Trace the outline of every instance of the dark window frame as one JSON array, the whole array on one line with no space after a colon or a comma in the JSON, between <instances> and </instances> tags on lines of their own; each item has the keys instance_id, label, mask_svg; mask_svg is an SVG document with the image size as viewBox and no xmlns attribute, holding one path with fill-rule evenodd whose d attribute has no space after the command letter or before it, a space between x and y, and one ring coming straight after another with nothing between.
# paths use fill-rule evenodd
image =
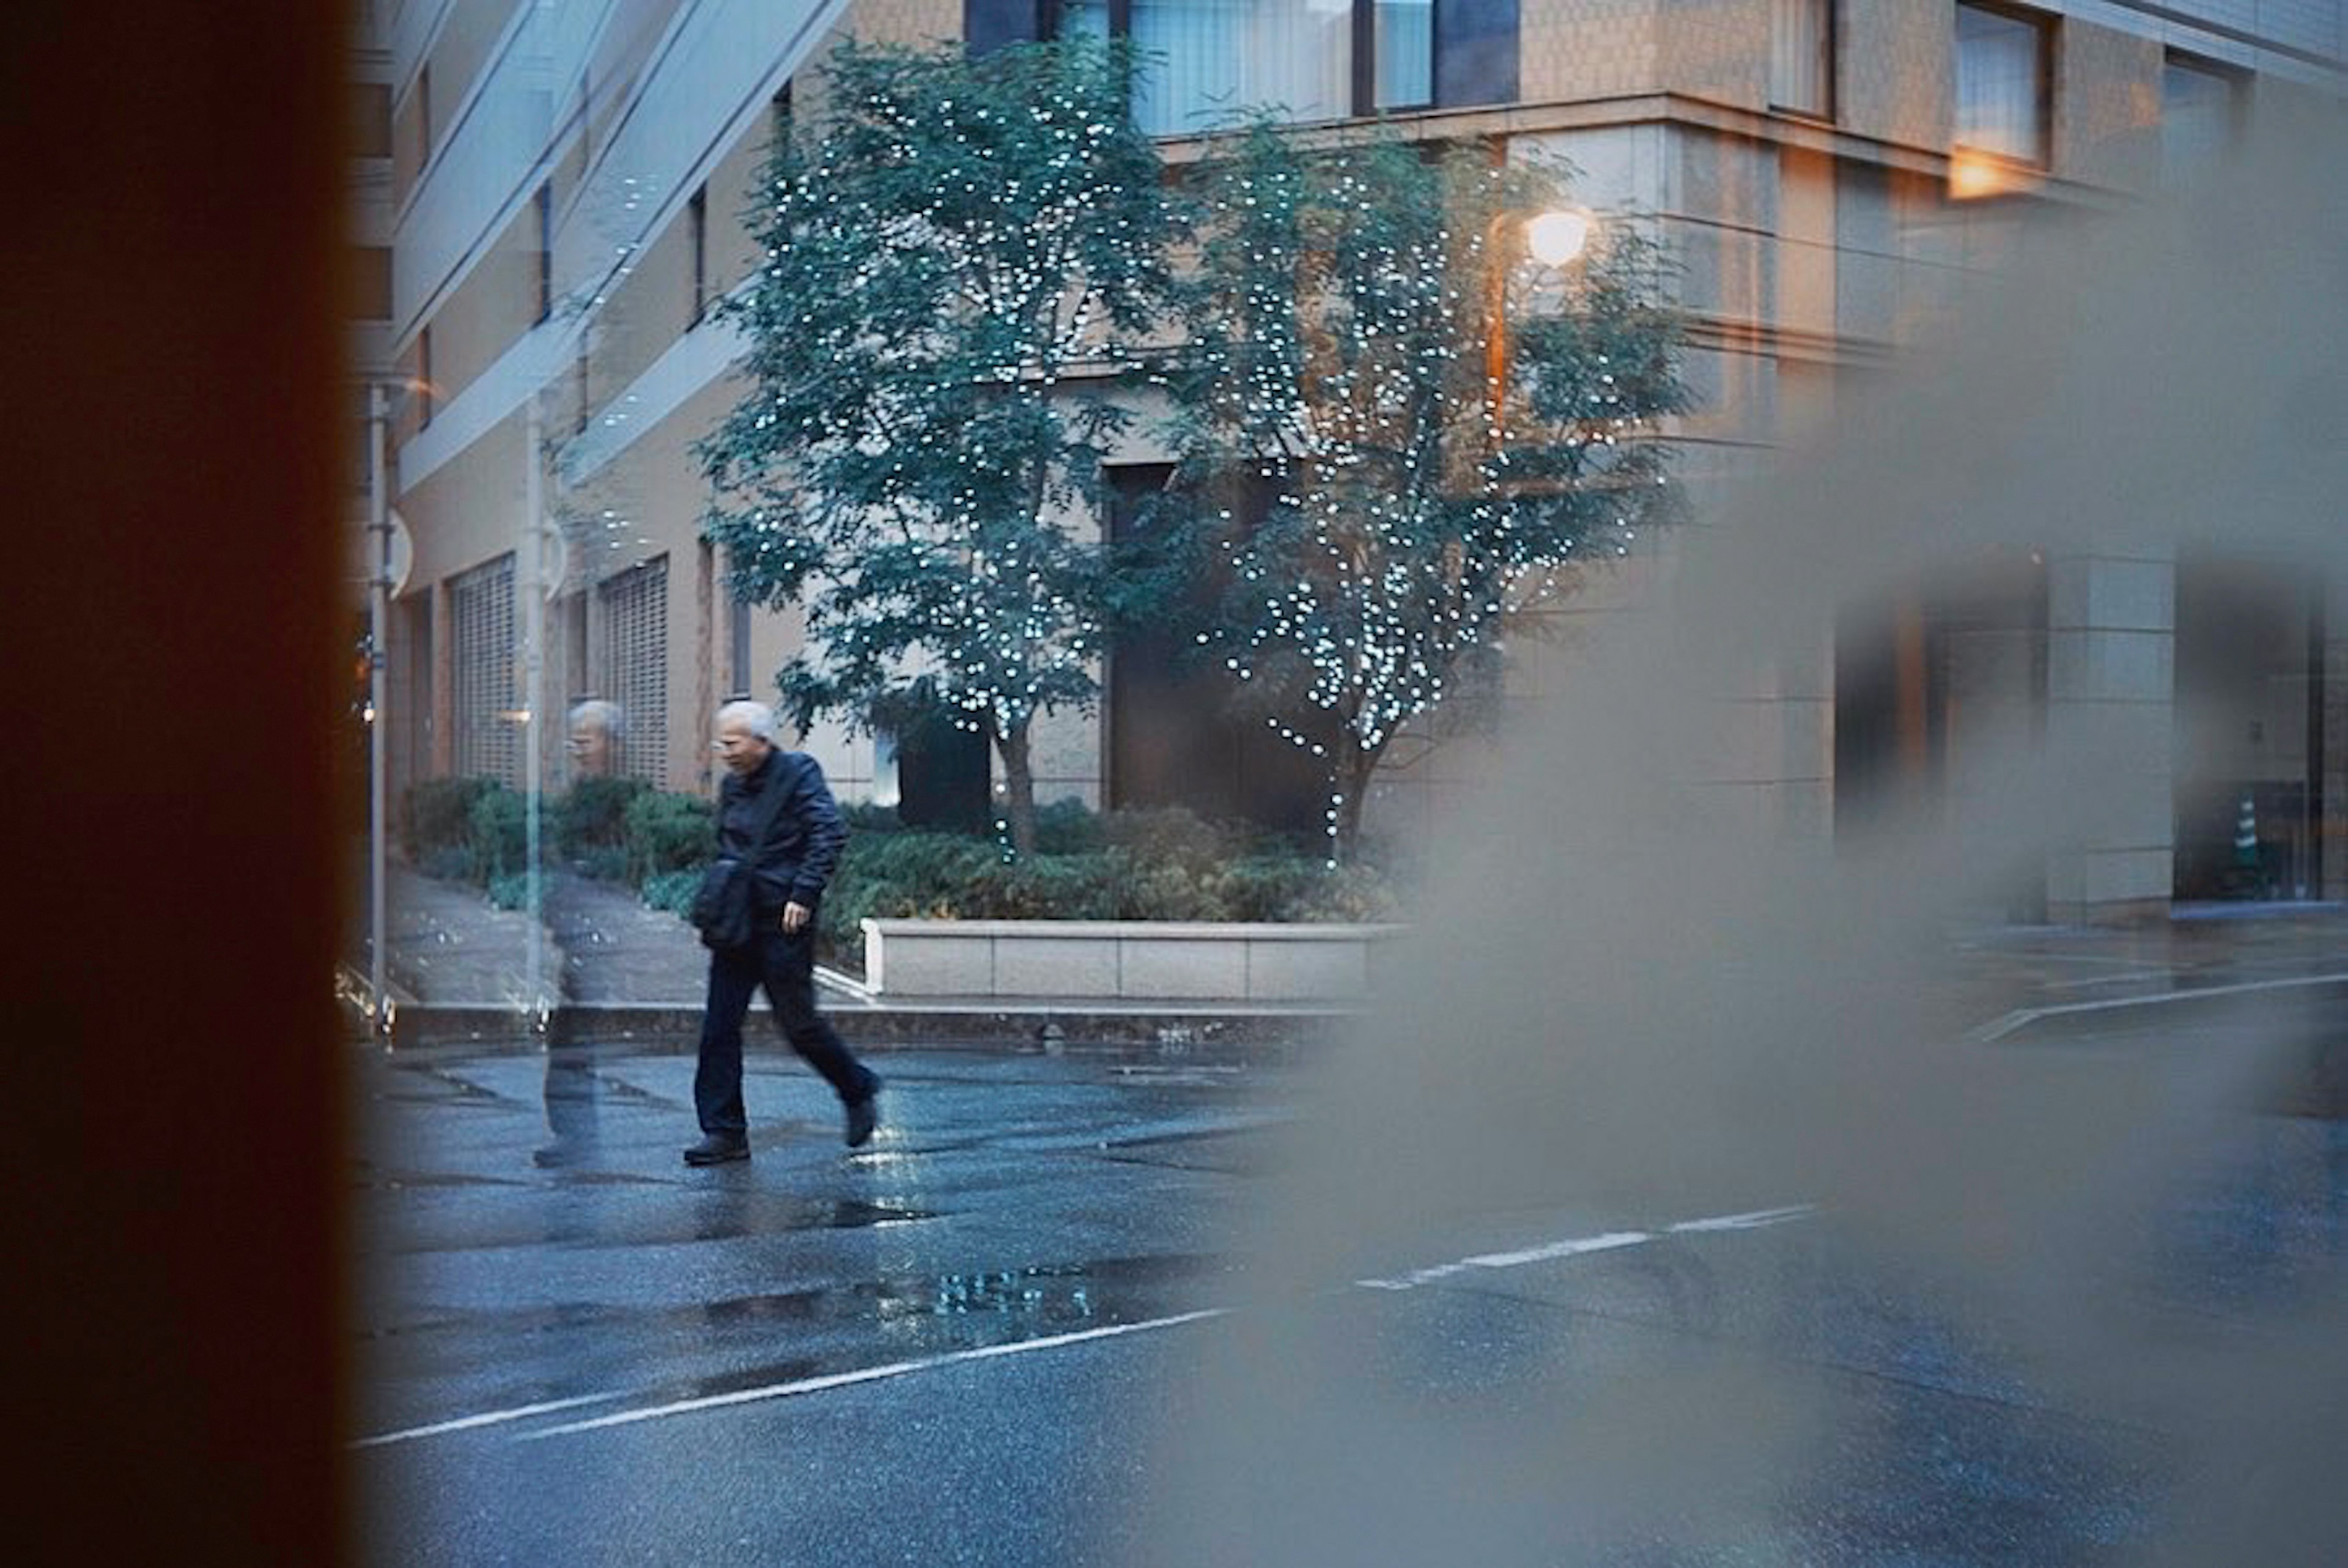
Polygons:
<instances>
[{"instance_id":1,"label":"dark window frame","mask_svg":"<svg viewBox=\"0 0 2348 1568\"><path fill-rule=\"evenodd\" d=\"M2164 48L2162 63L2164 80L2164 120L2167 115L2166 74L2173 69L2209 77L2226 83L2229 94L2227 122L2228 149L2238 149L2247 130L2255 73L2248 68L2170 45Z\"/></svg>"},{"instance_id":2,"label":"dark window frame","mask_svg":"<svg viewBox=\"0 0 2348 1568\"><path fill-rule=\"evenodd\" d=\"M1817 0L1825 7L1825 78L1822 108L1808 108L1776 101L1773 80L1767 106L1772 112L1816 123L1830 125L1839 124L1843 0ZM1773 55L1777 42L1774 36L1776 0L1772 0Z\"/></svg>"},{"instance_id":3,"label":"dark window frame","mask_svg":"<svg viewBox=\"0 0 2348 1568\"><path fill-rule=\"evenodd\" d=\"M551 182L541 182L534 194L533 202L536 234L536 279L537 299L533 325L544 324L552 315L552 195Z\"/></svg>"},{"instance_id":4,"label":"dark window frame","mask_svg":"<svg viewBox=\"0 0 2348 1568\"><path fill-rule=\"evenodd\" d=\"M685 210L690 251L691 282L691 309L687 329L699 326L706 317L711 301L707 263L707 186L704 184L696 189L688 200Z\"/></svg>"},{"instance_id":5,"label":"dark window frame","mask_svg":"<svg viewBox=\"0 0 2348 1568\"><path fill-rule=\"evenodd\" d=\"M1418 113L1440 108L1442 15L1450 0L1430 0L1429 97L1426 102L1404 105L1377 106L1376 0L1349 0L1352 57L1350 63L1347 118L1374 118L1382 115ZM1066 9L1062 0L1036 0L1035 37L1057 37L1064 24ZM1110 38L1131 37L1133 0L1106 0Z\"/></svg>"}]
</instances>

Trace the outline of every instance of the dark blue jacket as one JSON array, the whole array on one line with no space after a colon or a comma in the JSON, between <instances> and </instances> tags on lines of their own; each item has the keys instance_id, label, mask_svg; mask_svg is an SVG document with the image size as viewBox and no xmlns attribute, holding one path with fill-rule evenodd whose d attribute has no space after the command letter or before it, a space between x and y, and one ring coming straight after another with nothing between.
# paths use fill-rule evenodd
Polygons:
<instances>
[{"instance_id":1,"label":"dark blue jacket","mask_svg":"<svg viewBox=\"0 0 2348 1568\"><path fill-rule=\"evenodd\" d=\"M750 866L754 875L754 903L760 916L778 913L788 901L815 908L835 868L848 834L819 764L809 756L776 748L759 768L747 775L727 774L721 784L718 808L719 852ZM787 792L763 842L754 846L749 841L770 804L769 790Z\"/></svg>"}]
</instances>

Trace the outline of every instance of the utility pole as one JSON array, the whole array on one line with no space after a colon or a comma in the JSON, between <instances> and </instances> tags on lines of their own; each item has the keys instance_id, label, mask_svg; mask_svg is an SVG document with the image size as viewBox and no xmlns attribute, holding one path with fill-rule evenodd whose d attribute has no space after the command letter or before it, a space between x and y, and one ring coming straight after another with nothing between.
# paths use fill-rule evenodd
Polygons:
<instances>
[{"instance_id":1,"label":"utility pole","mask_svg":"<svg viewBox=\"0 0 2348 1568\"><path fill-rule=\"evenodd\" d=\"M525 436L524 516L519 546L520 561L523 692L521 702L525 840L524 881L526 906L533 919L526 953L525 1001L534 1030L544 1031L551 1009L544 981L546 929L542 916L541 816L543 808L545 671L543 642L545 602L543 433L540 398L534 394L529 398Z\"/></svg>"},{"instance_id":2,"label":"utility pole","mask_svg":"<svg viewBox=\"0 0 2348 1568\"><path fill-rule=\"evenodd\" d=\"M389 1036L394 1014L386 997L386 737L387 600L391 586L392 528L388 494L387 400L385 386L376 382L368 386L369 515L368 518L369 608L368 659L369 841L368 990L369 1023L376 1034Z\"/></svg>"}]
</instances>

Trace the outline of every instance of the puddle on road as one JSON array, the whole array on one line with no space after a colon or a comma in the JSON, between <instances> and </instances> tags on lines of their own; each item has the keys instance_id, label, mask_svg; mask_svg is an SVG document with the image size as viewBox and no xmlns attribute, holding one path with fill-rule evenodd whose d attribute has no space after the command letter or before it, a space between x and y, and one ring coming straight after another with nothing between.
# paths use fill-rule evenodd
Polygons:
<instances>
[{"instance_id":1,"label":"puddle on road","mask_svg":"<svg viewBox=\"0 0 2348 1568\"><path fill-rule=\"evenodd\" d=\"M692 1399L860 1368L877 1358L870 1335L828 1336L838 1354L808 1355L805 1344L825 1330L878 1327L884 1335L883 1360L1025 1339L1037 1335L1150 1321L1198 1306L1196 1285L1228 1279L1231 1265L1206 1256L1163 1255L942 1274L907 1272L842 1285L654 1307L572 1302L508 1310L472 1311L361 1332L360 1342L422 1344L442 1335L489 1351L489 1359L512 1364L545 1359L551 1348L542 1341L576 1335L598 1347L598 1360L633 1341L667 1353L680 1342L734 1348L763 1329L786 1329L799 1340L791 1358L731 1369L715 1378L660 1385L664 1398Z\"/></svg>"}]
</instances>

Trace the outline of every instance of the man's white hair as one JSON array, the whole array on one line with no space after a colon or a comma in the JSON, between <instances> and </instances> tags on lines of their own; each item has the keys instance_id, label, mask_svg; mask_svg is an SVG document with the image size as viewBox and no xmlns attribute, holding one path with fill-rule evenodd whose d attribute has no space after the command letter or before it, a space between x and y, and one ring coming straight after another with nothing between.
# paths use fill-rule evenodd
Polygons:
<instances>
[{"instance_id":1,"label":"man's white hair","mask_svg":"<svg viewBox=\"0 0 2348 1568\"><path fill-rule=\"evenodd\" d=\"M586 699L579 702L570 710L570 723L574 729L585 727L597 728L616 739L623 733L623 716L621 708L617 703L602 699Z\"/></svg>"},{"instance_id":2,"label":"man's white hair","mask_svg":"<svg viewBox=\"0 0 2348 1568\"><path fill-rule=\"evenodd\" d=\"M772 744L776 740L776 715L772 707L765 703L747 699L728 702L718 710L716 721L720 728L731 723L738 723L756 738Z\"/></svg>"}]
</instances>

